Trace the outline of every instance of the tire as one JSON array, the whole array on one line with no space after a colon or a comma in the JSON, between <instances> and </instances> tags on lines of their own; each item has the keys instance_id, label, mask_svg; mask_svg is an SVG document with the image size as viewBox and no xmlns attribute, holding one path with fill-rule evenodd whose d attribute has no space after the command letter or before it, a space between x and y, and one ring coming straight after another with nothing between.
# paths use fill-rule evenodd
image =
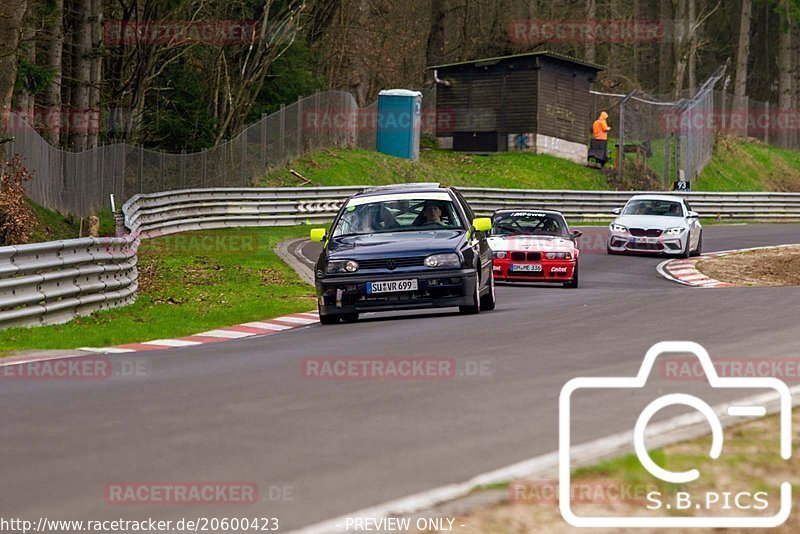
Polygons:
<instances>
[{"instance_id":1,"label":"tire","mask_svg":"<svg viewBox=\"0 0 800 534\"><path fill-rule=\"evenodd\" d=\"M474 304L473 305L459 306L459 310L461 314L469 315L474 314L478 314L480 311L480 300L479 295L480 281L481 280L477 279L475 288L472 299Z\"/></svg>"},{"instance_id":2,"label":"tire","mask_svg":"<svg viewBox=\"0 0 800 534\"><path fill-rule=\"evenodd\" d=\"M486 295L482 296L480 300L480 311L489 311L494 310L496 305L495 288L495 283L493 273L491 273L489 281L489 289Z\"/></svg>"},{"instance_id":3,"label":"tire","mask_svg":"<svg viewBox=\"0 0 800 534\"><path fill-rule=\"evenodd\" d=\"M572 279L562 285L566 288L577 288L579 284L579 272L578 263L576 262L574 270Z\"/></svg>"},{"instance_id":4,"label":"tire","mask_svg":"<svg viewBox=\"0 0 800 534\"><path fill-rule=\"evenodd\" d=\"M691 238L687 237L687 241L684 249L679 255L680 258L688 258L691 256L690 243L690 239Z\"/></svg>"},{"instance_id":5,"label":"tire","mask_svg":"<svg viewBox=\"0 0 800 534\"><path fill-rule=\"evenodd\" d=\"M325 325L329 325L338 324L340 320L340 316L337 314L332 314L324 315L320 314L319 319L320 317L320 324Z\"/></svg>"},{"instance_id":6,"label":"tire","mask_svg":"<svg viewBox=\"0 0 800 534\"><path fill-rule=\"evenodd\" d=\"M359 313L357 312L353 312L355 313L346 313L341 315L341 321L345 323L352 323L357 322L359 318Z\"/></svg>"},{"instance_id":7,"label":"tire","mask_svg":"<svg viewBox=\"0 0 800 534\"><path fill-rule=\"evenodd\" d=\"M339 313L331 313L324 315L322 314L322 310L320 310L318 305L317 309L319 312L319 324L339 324Z\"/></svg>"},{"instance_id":8,"label":"tire","mask_svg":"<svg viewBox=\"0 0 800 534\"><path fill-rule=\"evenodd\" d=\"M698 241L698 244L695 250L691 255L695 257L702 255L703 238L703 234L701 229Z\"/></svg>"}]
</instances>

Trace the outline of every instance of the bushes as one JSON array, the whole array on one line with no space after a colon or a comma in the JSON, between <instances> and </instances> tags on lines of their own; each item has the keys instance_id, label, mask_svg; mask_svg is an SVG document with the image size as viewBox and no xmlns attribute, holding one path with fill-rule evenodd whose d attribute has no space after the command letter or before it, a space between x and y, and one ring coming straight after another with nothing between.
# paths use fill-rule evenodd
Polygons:
<instances>
[{"instance_id":1,"label":"bushes","mask_svg":"<svg viewBox=\"0 0 800 534\"><path fill-rule=\"evenodd\" d=\"M2 167L2 175L0 175L0 246L22 244L29 243L36 221L33 211L26 200L24 183L32 179L32 173L22 164L21 157L17 154Z\"/></svg>"}]
</instances>

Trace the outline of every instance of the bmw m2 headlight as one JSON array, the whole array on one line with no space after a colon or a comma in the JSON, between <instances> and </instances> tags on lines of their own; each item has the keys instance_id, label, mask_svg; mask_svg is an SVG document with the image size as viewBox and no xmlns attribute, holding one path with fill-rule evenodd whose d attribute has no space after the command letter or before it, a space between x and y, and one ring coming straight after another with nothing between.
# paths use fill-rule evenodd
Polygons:
<instances>
[{"instance_id":1,"label":"bmw m2 headlight","mask_svg":"<svg viewBox=\"0 0 800 534\"><path fill-rule=\"evenodd\" d=\"M352 273L358 271L358 262L351 260L335 260L329 262L326 266L326 273L330 274L345 273Z\"/></svg>"},{"instance_id":2,"label":"bmw m2 headlight","mask_svg":"<svg viewBox=\"0 0 800 534\"><path fill-rule=\"evenodd\" d=\"M436 254L426 257L424 261L424 266L431 268L456 268L461 266L461 259L456 253L445 253L443 254Z\"/></svg>"},{"instance_id":3,"label":"bmw m2 headlight","mask_svg":"<svg viewBox=\"0 0 800 534\"><path fill-rule=\"evenodd\" d=\"M675 228L666 229L668 230L664 231L664 235L675 236L675 235L679 235L685 231L686 229L682 227L673 227Z\"/></svg>"},{"instance_id":4,"label":"bmw m2 headlight","mask_svg":"<svg viewBox=\"0 0 800 534\"><path fill-rule=\"evenodd\" d=\"M610 226L611 231L617 233L627 233L627 230L628 231L626 227L622 225L612 223Z\"/></svg>"},{"instance_id":5,"label":"bmw m2 headlight","mask_svg":"<svg viewBox=\"0 0 800 534\"><path fill-rule=\"evenodd\" d=\"M499 259L503 259L506 258L507 253L504 251L495 251L497 252L493 252L493 258Z\"/></svg>"},{"instance_id":6,"label":"bmw m2 headlight","mask_svg":"<svg viewBox=\"0 0 800 534\"><path fill-rule=\"evenodd\" d=\"M567 252L547 252L545 256L547 260L558 259L571 259L572 257L571 253Z\"/></svg>"}]
</instances>

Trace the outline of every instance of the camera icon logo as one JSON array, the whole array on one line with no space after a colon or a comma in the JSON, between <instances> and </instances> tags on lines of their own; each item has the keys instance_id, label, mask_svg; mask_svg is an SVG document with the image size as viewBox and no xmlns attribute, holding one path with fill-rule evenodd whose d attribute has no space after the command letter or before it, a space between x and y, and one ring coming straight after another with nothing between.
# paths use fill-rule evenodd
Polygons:
<instances>
[{"instance_id":1,"label":"camera icon logo","mask_svg":"<svg viewBox=\"0 0 800 534\"><path fill-rule=\"evenodd\" d=\"M708 353L700 344L686 341L659 342L648 350L636 377L581 377L570 380L562 388L559 399L559 508L564 521L576 527L611 528L766 528L782 525L788 518L791 510L791 485L787 480L780 483L780 508L774 515L696 516L588 516L574 514L571 501L571 406L573 395L578 390L627 390L644 388L657 357L664 353L692 353L698 358L711 388L756 390L767 395L758 399L779 400L780 455L783 460L791 459L791 437L792 397L788 386L780 379L769 377L719 377ZM723 427L715 409L696 396L685 394L668 394L654 400L641 411L633 430L633 445L636 456L644 469L654 477L668 483L684 484L697 480L701 475L697 469L675 472L664 469L653 461L645 445L645 432L650 421L659 411L670 406L681 405L690 407L700 413L710 426L712 440L709 456L716 461L723 451ZM740 405L735 402L723 407L730 417L749 417L766 415L766 407L761 405Z\"/></svg>"}]
</instances>

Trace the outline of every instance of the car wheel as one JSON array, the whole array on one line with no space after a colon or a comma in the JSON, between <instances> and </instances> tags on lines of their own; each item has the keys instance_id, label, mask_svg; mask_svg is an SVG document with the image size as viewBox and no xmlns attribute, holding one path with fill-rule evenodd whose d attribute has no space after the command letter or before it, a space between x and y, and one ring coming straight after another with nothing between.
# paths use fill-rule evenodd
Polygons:
<instances>
[{"instance_id":1,"label":"car wheel","mask_svg":"<svg viewBox=\"0 0 800 534\"><path fill-rule=\"evenodd\" d=\"M684 249L679 255L680 258L689 258L691 255L691 247L690 249L691 244L690 241L691 241L689 236L687 236L687 240Z\"/></svg>"},{"instance_id":2,"label":"car wheel","mask_svg":"<svg viewBox=\"0 0 800 534\"><path fill-rule=\"evenodd\" d=\"M698 256L702 255L703 235L702 230L701 230L698 241L698 244L695 250L692 254L692 256Z\"/></svg>"},{"instance_id":3,"label":"car wheel","mask_svg":"<svg viewBox=\"0 0 800 534\"><path fill-rule=\"evenodd\" d=\"M459 310L461 314L476 314L480 312L480 303L479 292L480 282L481 281L477 280L473 295L472 297L473 305L459 306Z\"/></svg>"},{"instance_id":4,"label":"car wheel","mask_svg":"<svg viewBox=\"0 0 800 534\"><path fill-rule=\"evenodd\" d=\"M338 324L340 320L340 316L337 314L328 314L326 315L320 314L319 318L322 325L327 325Z\"/></svg>"},{"instance_id":5,"label":"car wheel","mask_svg":"<svg viewBox=\"0 0 800 534\"><path fill-rule=\"evenodd\" d=\"M357 312L353 312L355 313L346 313L341 315L341 318L342 322L349 323L357 322L359 318L359 313Z\"/></svg>"},{"instance_id":6,"label":"car wheel","mask_svg":"<svg viewBox=\"0 0 800 534\"><path fill-rule=\"evenodd\" d=\"M576 262L574 270L572 279L568 282L564 283L564 288L577 288L579 283L579 272L578 263Z\"/></svg>"},{"instance_id":7,"label":"car wheel","mask_svg":"<svg viewBox=\"0 0 800 534\"><path fill-rule=\"evenodd\" d=\"M495 309L496 304L494 275L491 273L489 281L489 286L487 294L481 297L480 303L480 307L481 311L490 311Z\"/></svg>"}]
</instances>

